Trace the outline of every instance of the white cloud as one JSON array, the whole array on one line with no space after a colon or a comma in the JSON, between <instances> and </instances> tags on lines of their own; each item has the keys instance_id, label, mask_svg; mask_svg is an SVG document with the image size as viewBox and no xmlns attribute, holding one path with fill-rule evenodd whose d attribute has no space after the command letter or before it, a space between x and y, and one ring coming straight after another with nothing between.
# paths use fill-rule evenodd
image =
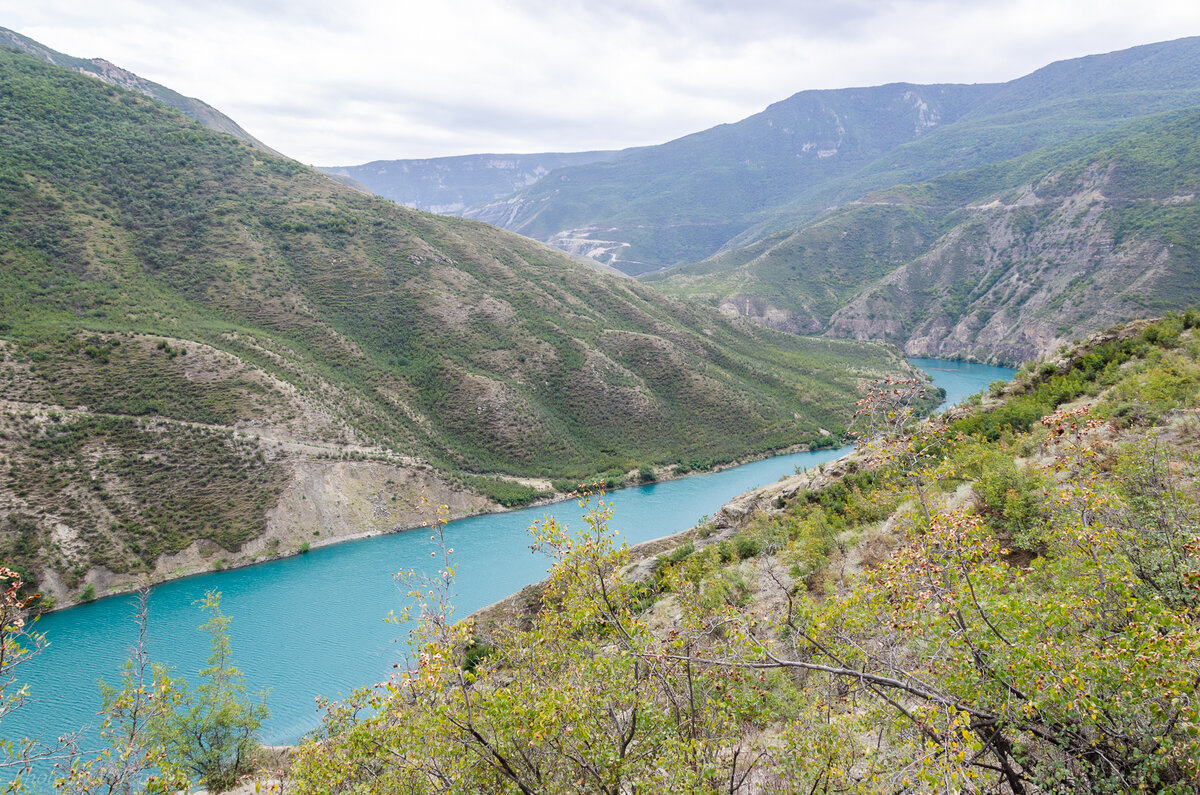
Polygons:
<instances>
[{"instance_id":1,"label":"white cloud","mask_svg":"<svg viewBox=\"0 0 1200 795\"><path fill-rule=\"evenodd\" d=\"M435 156L487 151L569 151L656 143L723 122L736 121L800 90L895 82L985 82L1011 79L1055 60L1200 33L1200 4L1173 0L1136 4L1127 0L997 0L985 3L956 0L610 0L600 3L583 0L343 0L210 0L203 2L120 0L0 0L0 23L71 55L103 58L218 107L264 141L306 163L349 164L374 159Z\"/></svg>"}]
</instances>

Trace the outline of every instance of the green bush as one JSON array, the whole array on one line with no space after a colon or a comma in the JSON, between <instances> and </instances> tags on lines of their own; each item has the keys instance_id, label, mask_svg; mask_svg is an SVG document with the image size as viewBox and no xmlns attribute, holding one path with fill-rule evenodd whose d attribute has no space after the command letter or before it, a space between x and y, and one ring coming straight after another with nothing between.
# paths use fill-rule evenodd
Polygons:
<instances>
[{"instance_id":1,"label":"green bush","mask_svg":"<svg viewBox=\"0 0 1200 795\"><path fill-rule=\"evenodd\" d=\"M467 479L470 486L490 499L505 507L520 507L528 505L537 499L548 494L526 485L506 479L486 476L472 476Z\"/></svg>"},{"instance_id":2,"label":"green bush","mask_svg":"<svg viewBox=\"0 0 1200 795\"><path fill-rule=\"evenodd\" d=\"M473 637L464 650L464 656L462 666L463 670L473 672L479 663L494 653L495 648L477 638Z\"/></svg>"},{"instance_id":3,"label":"green bush","mask_svg":"<svg viewBox=\"0 0 1200 795\"><path fill-rule=\"evenodd\" d=\"M664 556L666 560L673 564L677 564L685 560L695 552L695 548L693 543L689 541Z\"/></svg>"},{"instance_id":4,"label":"green bush","mask_svg":"<svg viewBox=\"0 0 1200 795\"><path fill-rule=\"evenodd\" d=\"M761 554L762 548L761 542L758 539L748 535L740 534L734 538L734 543L738 558L742 560L750 559Z\"/></svg>"},{"instance_id":5,"label":"green bush","mask_svg":"<svg viewBox=\"0 0 1200 795\"><path fill-rule=\"evenodd\" d=\"M978 500L977 509L995 533L1013 548L1036 552L1042 544L1043 531L1049 518L1046 510L1048 485L1045 475L1039 471L1017 467L1010 457L986 469L976 485Z\"/></svg>"}]
</instances>

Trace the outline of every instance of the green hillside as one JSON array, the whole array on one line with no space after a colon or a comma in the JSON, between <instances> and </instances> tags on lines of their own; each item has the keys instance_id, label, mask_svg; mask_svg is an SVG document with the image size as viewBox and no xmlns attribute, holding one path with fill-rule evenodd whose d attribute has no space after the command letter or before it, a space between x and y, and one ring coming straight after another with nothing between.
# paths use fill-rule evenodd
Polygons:
<instances>
[{"instance_id":1,"label":"green hillside","mask_svg":"<svg viewBox=\"0 0 1200 795\"><path fill-rule=\"evenodd\" d=\"M911 385L888 384L863 403L863 445L851 456L741 496L700 528L631 549L616 546L602 506L572 532L550 520L530 530L556 562L547 581L455 625L437 596L421 599L422 627L413 635L413 666L397 678L328 707L324 728L294 755L288 783L298 792L697 792L992 793L1194 792L1200 769L1197 660L1200 656L1200 528L1196 484L1200 350L1195 313L1113 330L1053 361L1031 364L1010 384L926 424L904 414Z\"/></svg>"},{"instance_id":2,"label":"green hillside","mask_svg":"<svg viewBox=\"0 0 1200 795\"><path fill-rule=\"evenodd\" d=\"M6 28L0 27L0 45L26 53L54 65L92 76L106 83L137 92L177 110L196 121L211 129L228 134L264 151L274 154L279 154L252 136L226 115L198 99L186 97L167 87L141 77L100 58L86 59L64 54Z\"/></svg>"},{"instance_id":3,"label":"green hillside","mask_svg":"<svg viewBox=\"0 0 1200 795\"><path fill-rule=\"evenodd\" d=\"M1198 283L1195 197L1200 177L1194 142L1200 130L1200 110L1183 110L1149 117L992 165L877 191L800 227L698 263L647 277L663 290L727 306L781 328L894 341L913 354L954 355L1020 361L1116 321L1183 308L1194 302Z\"/></svg>"},{"instance_id":4,"label":"green hillside","mask_svg":"<svg viewBox=\"0 0 1200 795\"><path fill-rule=\"evenodd\" d=\"M896 352L875 345L795 338L662 296L630 280L608 277L532 241L471 221L425 215L348 189L313 171L213 132L146 98L8 50L0 50L0 335L6 418L0 445L5 548L24 565L58 573L60 593L87 579L100 560L113 571L135 572L163 554L198 554L213 565L268 529L282 492L301 516L316 497L297 488L353 477L326 459L361 461L372 487L358 500L331 494L326 519L312 518L313 537L353 523L342 512L357 508L377 531L406 527L383 506L438 476L443 489L487 488L505 500L494 482L470 480L470 473L582 477L608 470L677 462L693 468L802 443L828 443L843 432L863 376L906 369ZM272 555L315 539L287 538L253 554ZM454 510L464 514L487 506L463 498ZM145 494L174 495L149 506ZM71 531L55 542L56 525Z\"/></svg>"},{"instance_id":5,"label":"green hillside","mask_svg":"<svg viewBox=\"0 0 1200 795\"><path fill-rule=\"evenodd\" d=\"M1056 63L1009 83L980 85L888 85L875 87L802 92L744 120L623 155L610 163L559 169L509 198L467 211L469 215L598 259L634 275L705 259L725 249L746 246L809 221L833 207L844 206L873 191L1004 161L1040 148L1091 135L1133 119L1200 104L1200 39L1188 38Z\"/></svg>"}]
</instances>

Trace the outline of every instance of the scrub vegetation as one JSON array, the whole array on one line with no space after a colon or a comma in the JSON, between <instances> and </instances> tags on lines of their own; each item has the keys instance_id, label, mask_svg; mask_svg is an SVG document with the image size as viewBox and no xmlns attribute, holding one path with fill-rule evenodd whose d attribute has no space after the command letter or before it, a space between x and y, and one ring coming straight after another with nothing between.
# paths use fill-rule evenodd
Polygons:
<instances>
[{"instance_id":1,"label":"scrub vegetation","mask_svg":"<svg viewBox=\"0 0 1200 795\"><path fill-rule=\"evenodd\" d=\"M1052 362L1028 368L995 395L922 424L909 409L920 385L886 384L862 403L863 441L853 459L762 490L758 511L735 522L720 517L646 568L613 543L604 502L593 501L585 528L575 533L551 521L532 528L536 542L556 563L530 613L497 625L485 615L455 623L439 588L414 588L423 619L413 638L413 667L392 680L328 707L325 725L298 752L288 785L292 792L823 792L1193 792L1200 773L1197 660L1200 656L1200 527L1195 480L1200 353L1194 318L1179 316L1114 331ZM441 580L454 575L448 555Z\"/></svg>"},{"instance_id":2,"label":"scrub vegetation","mask_svg":"<svg viewBox=\"0 0 1200 795\"><path fill-rule=\"evenodd\" d=\"M1193 143L1200 127L1200 113L1192 107L1123 123L1113 128L972 170L948 173L926 182L896 185L862 195L801 226L643 279L670 293L733 307L770 325L795 331L891 340L915 355L953 355L1018 363L1054 347L1117 322L1186 309L1195 300L1197 250L1193 233L1199 211L1200 167Z\"/></svg>"},{"instance_id":3,"label":"scrub vegetation","mask_svg":"<svg viewBox=\"0 0 1200 795\"><path fill-rule=\"evenodd\" d=\"M62 580L61 596L108 572L170 574L161 556L182 552L219 561L262 535L298 460L386 461L399 466L433 466L443 481L464 484L503 505L525 504L538 495L498 475L582 480L597 472L680 463L710 465L843 435L862 380L910 370L895 350L869 343L803 339L758 327L589 268L539 244L476 222L422 214L349 189L310 169L209 129L141 95L0 47L0 438L0 560L23 573L28 584Z\"/></svg>"}]
</instances>

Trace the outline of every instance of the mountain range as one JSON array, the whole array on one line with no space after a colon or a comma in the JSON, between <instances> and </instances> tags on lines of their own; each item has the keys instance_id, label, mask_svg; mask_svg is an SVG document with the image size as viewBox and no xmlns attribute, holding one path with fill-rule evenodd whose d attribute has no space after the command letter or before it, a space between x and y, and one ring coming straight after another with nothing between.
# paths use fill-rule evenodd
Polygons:
<instances>
[{"instance_id":1,"label":"mountain range","mask_svg":"<svg viewBox=\"0 0 1200 795\"><path fill-rule=\"evenodd\" d=\"M381 160L355 166L321 168L331 176L349 178L374 193L403 205L430 212L446 214L460 214L469 207L498 199L535 183L551 171L563 167L608 162L622 153L613 150L576 153L488 154L409 160Z\"/></svg>"},{"instance_id":2,"label":"mountain range","mask_svg":"<svg viewBox=\"0 0 1200 795\"><path fill-rule=\"evenodd\" d=\"M1200 208L1195 201L1200 182L1200 152L1194 144L1200 131L1200 109L1186 109L1149 117L994 165L870 193L797 228L773 234L753 244L647 277L659 289L706 300L769 325L800 332L894 341L912 355L949 356L1016 363L1045 354L1110 324L1186 308L1195 302L1200 279L1196 264Z\"/></svg>"},{"instance_id":3,"label":"mountain range","mask_svg":"<svg viewBox=\"0 0 1200 795\"><path fill-rule=\"evenodd\" d=\"M1007 83L972 85L898 83L875 87L801 92L735 124L723 125L663 144L619 153L607 161L558 168L509 196L456 212L493 223L641 277L663 291L697 299L783 330L895 342L912 355L942 355L1015 363L1046 353L1109 324L1189 306L1198 287L1190 266L1194 185L1200 176L1188 152L1188 114L1200 106L1200 38L1188 38L1059 62ZM1164 179L1178 188L1163 196Z\"/></svg>"},{"instance_id":4,"label":"mountain range","mask_svg":"<svg viewBox=\"0 0 1200 795\"><path fill-rule=\"evenodd\" d=\"M892 342L907 353L1014 362L1041 355L1104 325L1189 306L1196 296L1200 114L1200 39L1187 39L1054 64L1009 84L905 85L800 93L748 119L658 146L622 151L379 162L324 174L277 155L216 110L102 61L76 59L1 30L0 168L0 376L7 408L0 441L5 463L0 553L54 595L255 560L359 532L381 532L421 523L424 498L447 504L453 516L527 502L592 476L620 483L631 472L679 472L794 446L832 443L844 432L863 379L909 371ZM524 185L518 192L463 213L486 217L641 278L606 275L533 240L469 219L430 215L396 203L458 206ZM363 192L397 190L390 202Z\"/></svg>"},{"instance_id":5,"label":"mountain range","mask_svg":"<svg viewBox=\"0 0 1200 795\"><path fill-rule=\"evenodd\" d=\"M463 213L571 250L606 247L597 257L629 273L638 274L698 260L803 222L874 190L994 163L1123 123L1129 119L1200 104L1200 37L1055 63L1008 83L971 85L898 83L873 87L801 92L735 124L723 125L664 144L626 152L609 162L563 168L505 199Z\"/></svg>"},{"instance_id":6,"label":"mountain range","mask_svg":"<svg viewBox=\"0 0 1200 795\"><path fill-rule=\"evenodd\" d=\"M425 214L348 188L313 170L210 128L145 95L11 49L0 50L0 388L7 410L0 424L0 556L51 595L72 596L87 584L103 594L147 576L155 579L297 551L344 535L414 527L430 517L427 500L463 515L545 496L597 474L622 480L640 467L687 470L797 445L832 443L845 432L862 379L911 371L896 350L872 343L804 338L775 331L589 268L542 244L474 221Z\"/></svg>"}]
</instances>

